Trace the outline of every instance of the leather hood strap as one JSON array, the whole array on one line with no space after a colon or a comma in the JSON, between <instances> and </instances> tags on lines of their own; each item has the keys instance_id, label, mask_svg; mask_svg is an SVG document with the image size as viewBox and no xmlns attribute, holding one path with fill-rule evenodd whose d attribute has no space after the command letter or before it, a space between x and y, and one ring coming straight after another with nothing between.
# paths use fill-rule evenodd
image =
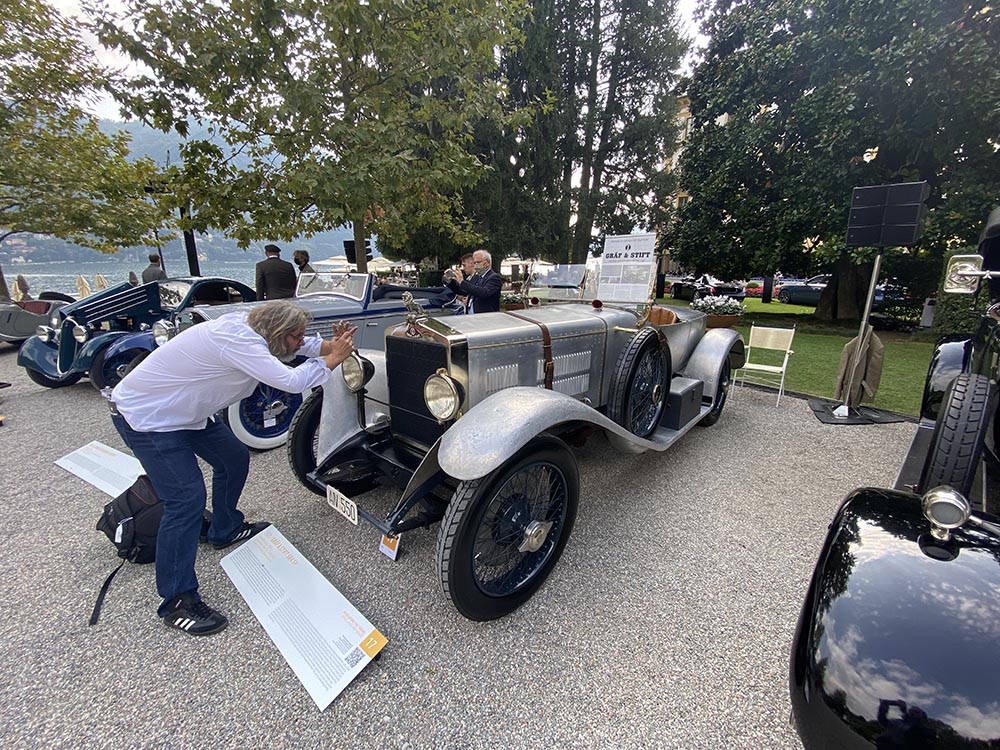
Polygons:
<instances>
[{"instance_id":1,"label":"leather hood strap","mask_svg":"<svg viewBox=\"0 0 1000 750\"><path fill-rule=\"evenodd\" d=\"M506 311L506 314L540 327L542 337L544 362L544 387L549 390L553 390L554 362L552 355L551 338L550 332L548 328L545 324L523 316L511 311Z\"/></svg>"}]
</instances>

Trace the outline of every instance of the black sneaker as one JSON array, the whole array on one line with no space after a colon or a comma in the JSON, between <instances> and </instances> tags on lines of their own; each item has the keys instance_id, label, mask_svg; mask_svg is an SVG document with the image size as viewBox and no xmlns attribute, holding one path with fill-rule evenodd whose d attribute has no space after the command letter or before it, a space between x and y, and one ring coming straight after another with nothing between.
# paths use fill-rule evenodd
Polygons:
<instances>
[{"instance_id":1,"label":"black sneaker","mask_svg":"<svg viewBox=\"0 0 1000 750\"><path fill-rule=\"evenodd\" d=\"M252 523L244 522L233 538L225 542L211 545L218 550L224 549L251 538L271 525L269 522L258 522Z\"/></svg>"},{"instance_id":2,"label":"black sneaker","mask_svg":"<svg viewBox=\"0 0 1000 750\"><path fill-rule=\"evenodd\" d=\"M194 601L190 594L184 594L168 604L168 614L162 618L166 626L178 629L190 635L202 636L216 633L224 629L228 624L227 618L200 600Z\"/></svg>"}]
</instances>

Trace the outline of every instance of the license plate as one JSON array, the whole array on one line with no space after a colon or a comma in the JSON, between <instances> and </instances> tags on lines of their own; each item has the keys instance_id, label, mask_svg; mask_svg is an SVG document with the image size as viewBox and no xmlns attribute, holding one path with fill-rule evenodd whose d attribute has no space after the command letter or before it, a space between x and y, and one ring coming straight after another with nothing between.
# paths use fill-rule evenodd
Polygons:
<instances>
[{"instance_id":1,"label":"license plate","mask_svg":"<svg viewBox=\"0 0 1000 750\"><path fill-rule=\"evenodd\" d=\"M327 484L327 501L329 505L355 525L358 525L358 512L356 503L342 493L331 486Z\"/></svg>"}]
</instances>

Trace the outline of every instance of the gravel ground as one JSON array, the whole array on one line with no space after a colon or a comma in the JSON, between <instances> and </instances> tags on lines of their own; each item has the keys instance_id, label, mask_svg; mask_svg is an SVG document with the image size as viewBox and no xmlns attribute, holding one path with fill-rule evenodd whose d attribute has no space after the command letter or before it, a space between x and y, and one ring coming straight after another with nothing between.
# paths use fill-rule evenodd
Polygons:
<instances>
[{"instance_id":1,"label":"gravel ground","mask_svg":"<svg viewBox=\"0 0 1000 750\"><path fill-rule=\"evenodd\" d=\"M786 663L797 614L825 529L845 492L862 485L890 486L914 430L914 425L828 426L817 422L802 399L786 398L775 408L774 394L741 388L715 428L696 429L665 454L634 456L616 454L600 436L581 449L582 495L578 519L565 553L547 583L525 606L498 622L473 624L456 613L435 587L434 552L436 529L407 533L399 562L381 556L373 528L351 526L292 478L283 449L254 455L241 506L251 519L267 518L390 639L385 651L323 712L319 711L220 568L222 553L202 547L197 565L204 598L230 616L230 628L216 636L199 640L165 628L154 614L157 603L152 566L126 566L114 582L98 627L86 625L99 586L116 562L111 545L94 527L107 496L52 463L92 439L123 449L98 395L85 380L73 387L49 391L30 382L16 363L16 349L0 343L0 380L14 383L0 392L2 480L0 663L0 741L5 748L193 747L414 748L802 748L790 725ZM371 502L387 508L393 497L382 491Z\"/></svg>"}]
</instances>

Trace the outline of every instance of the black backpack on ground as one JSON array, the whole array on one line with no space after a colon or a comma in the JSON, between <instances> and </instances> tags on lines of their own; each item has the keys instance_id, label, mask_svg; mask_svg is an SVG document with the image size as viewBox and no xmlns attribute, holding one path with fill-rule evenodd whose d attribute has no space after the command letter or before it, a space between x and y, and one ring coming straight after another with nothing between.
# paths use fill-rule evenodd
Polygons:
<instances>
[{"instance_id":1,"label":"black backpack on ground","mask_svg":"<svg viewBox=\"0 0 1000 750\"><path fill-rule=\"evenodd\" d=\"M140 475L132 486L105 506L104 511L96 526L97 530L104 532L117 549L117 554L123 561L106 579L99 593L89 624L93 625L97 623L104 599L114 578L126 561L141 564L150 563L155 560L157 536L163 512L163 504L156 494L147 475Z\"/></svg>"}]
</instances>

